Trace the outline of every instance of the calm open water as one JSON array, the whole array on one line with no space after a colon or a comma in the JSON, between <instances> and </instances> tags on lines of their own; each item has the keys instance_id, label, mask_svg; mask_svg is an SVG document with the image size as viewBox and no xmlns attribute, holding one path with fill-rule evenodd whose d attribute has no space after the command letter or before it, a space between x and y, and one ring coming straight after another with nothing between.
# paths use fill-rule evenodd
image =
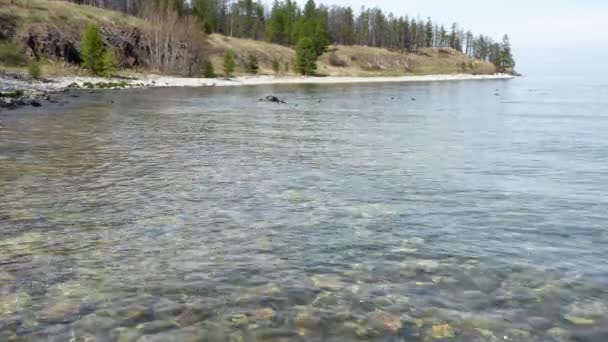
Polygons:
<instances>
[{"instance_id":1,"label":"calm open water","mask_svg":"<svg viewBox=\"0 0 608 342\"><path fill-rule=\"evenodd\" d=\"M608 84L523 78L509 81L477 81L436 83L133 90L84 94L65 103L0 113L4 128L0 129L0 340L49 341L482 341L608 341ZM257 103L257 99L271 93L286 99L287 105Z\"/></svg>"}]
</instances>

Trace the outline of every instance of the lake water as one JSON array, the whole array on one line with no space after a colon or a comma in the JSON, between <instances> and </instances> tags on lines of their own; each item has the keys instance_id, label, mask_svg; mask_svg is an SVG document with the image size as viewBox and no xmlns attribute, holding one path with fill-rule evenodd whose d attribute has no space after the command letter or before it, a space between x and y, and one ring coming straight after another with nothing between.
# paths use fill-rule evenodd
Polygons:
<instances>
[{"instance_id":1,"label":"lake water","mask_svg":"<svg viewBox=\"0 0 608 342\"><path fill-rule=\"evenodd\" d=\"M608 84L520 78L508 81L463 81L436 83L129 90L65 97L66 103L0 113L3 126L0 132L0 340L97 341L493 341L608 341L608 88ZM287 100L285 105L260 103L256 100L271 93Z\"/></svg>"}]
</instances>

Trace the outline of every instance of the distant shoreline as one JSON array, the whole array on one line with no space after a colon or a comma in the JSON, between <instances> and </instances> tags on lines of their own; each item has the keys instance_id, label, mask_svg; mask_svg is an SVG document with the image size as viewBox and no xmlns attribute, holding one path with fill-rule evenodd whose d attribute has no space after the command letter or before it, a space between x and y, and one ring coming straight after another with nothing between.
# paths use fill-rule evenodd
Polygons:
<instances>
[{"instance_id":1,"label":"distant shoreline","mask_svg":"<svg viewBox=\"0 0 608 342\"><path fill-rule=\"evenodd\" d=\"M230 78L191 78L170 76L152 75L140 77L130 80L122 80L112 79L108 81L116 82L125 81L133 87L195 87L218 86L241 86L295 84L338 84L361 83L396 83L419 82L453 81L466 80L479 80L510 79L515 77L507 74L480 75L462 74L456 74L453 75L388 76L353 77L349 76L308 77L286 76L242 76ZM80 85L86 82L95 83L96 81L107 82L107 80L96 78L68 77L55 79L66 85L76 83Z\"/></svg>"},{"instance_id":2,"label":"distant shoreline","mask_svg":"<svg viewBox=\"0 0 608 342\"><path fill-rule=\"evenodd\" d=\"M174 87L222 87L268 85L323 84L352 84L375 83L396 83L453 81L484 80L510 79L515 77L507 74L479 75L463 74L380 77L375 76L365 77L336 76L318 77L274 76L242 76L230 78L192 78L156 75L141 75L124 78L107 78L74 76L50 77L42 81L32 81L20 74L0 73L0 92L5 93L17 92L18 96L6 97L0 97L0 109L11 109L31 105L36 107L41 106L46 102L53 102L54 94L68 92L72 89L118 89L141 88Z\"/></svg>"}]
</instances>

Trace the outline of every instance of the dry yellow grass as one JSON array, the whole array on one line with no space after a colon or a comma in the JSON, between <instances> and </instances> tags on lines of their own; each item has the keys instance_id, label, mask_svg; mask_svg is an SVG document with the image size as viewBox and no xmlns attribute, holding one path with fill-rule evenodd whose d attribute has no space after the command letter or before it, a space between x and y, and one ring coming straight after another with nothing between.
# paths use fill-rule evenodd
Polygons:
<instances>
[{"instance_id":1,"label":"dry yellow grass","mask_svg":"<svg viewBox=\"0 0 608 342\"><path fill-rule=\"evenodd\" d=\"M339 45L330 47L329 51L320 58L317 64L319 74L331 76L387 76L466 73L483 74L495 73L495 69L491 64L473 59L463 54L450 49L423 49L419 54L360 46L343 46ZM144 20L112 11L60 1L40 0L0 0L0 21L14 24L17 36L31 25L42 24L52 26L71 37L79 37L87 22L93 22L101 26L128 27L143 27L147 24ZM294 75L295 52L292 48L255 40L234 38L213 34L208 37L207 55L202 57L211 61L217 74L222 74L222 65L224 50L231 49L234 53L236 65L235 75L246 75L244 66L249 54L255 55L259 63L259 74L273 75L273 60L279 61L281 75ZM77 68L53 63L43 66L43 73L49 75L66 73L70 74L79 72ZM345 66L335 66L330 63L331 54L335 54L334 60L342 61Z\"/></svg>"},{"instance_id":2,"label":"dry yellow grass","mask_svg":"<svg viewBox=\"0 0 608 342\"><path fill-rule=\"evenodd\" d=\"M225 51L229 49L233 51L236 66L235 75L246 75L244 65L249 55L251 54L257 57L259 65L259 74L267 75L271 75L275 74L272 67L272 61L276 59L279 63L281 75L293 74L293 67L295 60L295 51L289 47L248 39L233 38L217 34L208 35L209 52L210 56L209 59L213 65L216 73L221 74L222 72L223 56ZM285 69L286 62L289 67L287 72Z\"/></svg>"},{"instance_id":3,"label":"dry yellow grass","mask_svg":"<svg viewBox=\"0 0 608 342\"><path fill-rule=\"evenodd\" d=\"M456 74L461 73L490 74L495 72L494 66L489 63L476 60L452 49L434 49L430 48L421 50L420 53L408 53L404 51L391 51L386 49L360 46L343 46L339 45L330 47L329 51L320 58L318 65L319 73L335 76L391 76L437 74ZM347 65L343 67L332 66L329 60L331 53Z\"/></svg>"},{"instance_id":4,"label":"dry yellow grass","mask_svg":"<svg viewBox=\"0 0 608 342\"><path fill-rule=\"evenodd\" d=\"M119 26L139 26L145 23L140 19L113 11L106 10L95 7L83 5L77 5L70 3L61 1L39 0L0 0L0 15L4 18L12 18L16 19L19 26L25 26L29 24L36 24L40 23L57 25L62 28L71 27L71 28L84 26L89 22L93 22L99 24L111 24Z\"/></svg>"},{"instance_id":5,"label":"dry yellow grass","mask_svg":"<svg viewBox=\"0 0 608 342\"><path fill-rule=\"evenodd\" d=\"M410 53L363 46L347 46L337 45L329 48L327 53L320 57L317 66L317 72L322 75L333 76L392 76L438 74L456 74L460 73L489 74L495 73L495 67L489 63L476 60L452 49L424 49L418 53ZM247 39L232 38L220 35L214 34L209 36L210 58L217 73L222 73L222 58L225 50L230 49L234 52L236 64L236 74L241 75L245 74L244 64L249 54L254 54L258 59L260 66L260 74L274 74L272 67L272 60L276 59L280 61L282 75L289 74L294 74L293 67L295 60L295 51L288 47ZM330 57L333 53L346 66L335 66L330 63ZM289 71L285 71L285 62L289 63Z\"/></svg>"}]
</instances>

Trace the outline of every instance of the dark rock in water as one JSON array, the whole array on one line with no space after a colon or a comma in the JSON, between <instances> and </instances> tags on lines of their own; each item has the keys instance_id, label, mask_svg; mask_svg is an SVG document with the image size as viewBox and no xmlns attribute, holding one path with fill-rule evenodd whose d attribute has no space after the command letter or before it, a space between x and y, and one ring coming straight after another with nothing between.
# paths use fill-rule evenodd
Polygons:
<instances>
[{"instance_id":1,"label":"dark rock in water","mask_svg":"<svg viewBox=\"0 0 608 342\"><path fill-rule=\"evenodd\" d=\"M40 107L41 105L41 103L37 100L31 100L30 103L31 106L36 107Z\"/></svg>"},{"instance_id":2,"label":"dark rock in water","mask_svg":"<svg viewBox=\"0 0 608 342\"><path fill-rule=\"evenodd\" d=\"M1 99L0 97L0 108L13 109L17 107L12 99Z\"/></svg>"},{"instance_id":3,"label":"dark rock in water","mask_svg":"<svg viewBox=\"0 0 608 342\"><path fill-rule=\"evenodd\" d=\"M283 100L282 100L275 96L269 95L262 99L260 99L260 101L267 102L277 103L282 104L287 103Z\"/></svg>"}]
</instances>

